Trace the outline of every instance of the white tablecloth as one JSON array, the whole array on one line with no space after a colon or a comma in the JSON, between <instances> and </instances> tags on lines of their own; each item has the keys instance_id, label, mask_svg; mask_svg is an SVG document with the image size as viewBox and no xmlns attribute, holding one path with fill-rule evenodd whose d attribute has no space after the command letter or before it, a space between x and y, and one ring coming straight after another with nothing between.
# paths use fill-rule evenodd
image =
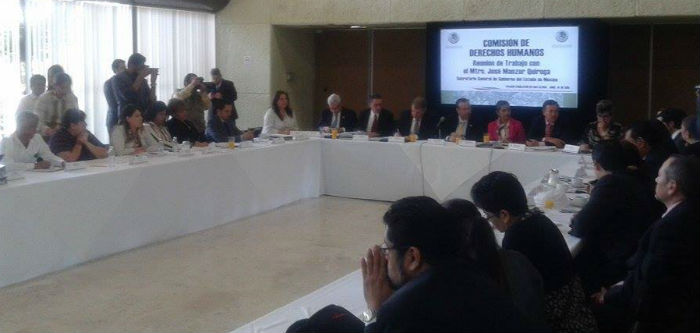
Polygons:
<instances>
[{"instance_id":1,"label":"white tablecloth","mask_svg":"<svg viewBox=\"0 0 700 333\"><path fill-rule=\"evenodd\" d=\"M433 145L422 142L404 144L376 142L357 142L341 140L323 140L324 182L324 193L335 196L388 201L393 201L407 196L426 195L441 201L453 198L470 198L470 190L474 183L491 171L507 171L517 175L522 184L526 186L536 180L540 180L549 169L556 168L560 169L562 175L573 175L577 167L580 156L558 152L525 152L482 148L462 147L450 142L444 145Z\"/></svg>"},{"instance_id":2,"label":"white tablecloth","mask_svg":"<svg viewBox=\"0 0 700 333\"><path fill-rule=\"evenodd\" d=\"M202 230L279 207L303 198L316 197L323 194L345 197L391 201L405 197L426 194L440 201L455 197L468 198L471 185L490 170L505 170L515 173L523 184L535 184L550 167L562 168L562 174L573 174L579 157L556 152L522 152L460 147L453 144L438 146L421 143L392 143L313 139L283 144L188 157L169 156L152 158L146 164L131 166L122 164L116 168L92 167L82 170L48 173L27 172L26 179L14 181L0 187L0 287L28 279L107 255Z\"/></svg>"},{"instance_id":3,"label":"white tablecloth","mask_svg":"<svg viewBox=\"0 0 700 333\"><path fill-rule=\"evenodd\" d=\"M135 166L121 165L116 168L96 167L73 171L46 173L27 173L24 180L13 181L0 188L0 286L11 284L107 255L209 228L276 208L303 198L318 197L322 192L321 178L320 141L306 141L259 148L240 149L224 153L187 157L168 156L154 158L148 163Z\"/></svg>"}]
</instances>

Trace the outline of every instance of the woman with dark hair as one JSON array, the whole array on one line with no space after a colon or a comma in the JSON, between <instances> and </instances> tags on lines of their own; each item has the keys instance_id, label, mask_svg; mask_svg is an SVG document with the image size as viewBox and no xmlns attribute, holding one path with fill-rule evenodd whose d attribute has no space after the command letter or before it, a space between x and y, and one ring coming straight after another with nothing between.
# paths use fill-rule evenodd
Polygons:
<instances>
[{"instance_id":1,"label":"woman with dark hair","mask_svg":"<svg viewBox=\"0 0 700 333\"><path fill-rule=\"evenodd\" d=\"M69 109L62 116L60 129L51 138L49 145L52 152L67 162L81 161L107 157L107 150L101 142L91 133L86 128L87 126L85 121L86 117L85 112L75 109Z\"/></svg>"},{"instance_id":2,"label":"woman with dark hair","mask_svg":"<svg viewBox=\"0 0 700 333\"><path fill-rule=\"evenodd\" d=\"M198 132L194 124L187 119L185 101L174 98L168 102L167 111L171 118L166 123L169 133L173 136L173 140L180 144L184 141L188 141L197 147L204 147L208 145L207 141L203 133Z\"/></svg>"},{"instance_id":3,"label":"woman with dark hair","mask_svg":"<svg viewBox=\"0 0 700 333\"><path fill-rule=\"evenodd\" d=\"M496 103L495 107L497 116L497 119L488 124L488 129L489 139L492 141L497 141L505 143L524 143L526 140L526 136L524 128L521 122L511 117L511 110L510 105L507 101L501 100Z\"/></svg>"},{"instance_id":4,"label":"woman with dark hair","mask_svg":"<svg viewBox=\"0 0 700 333\"><path fill-rule=\"evenodd\" d=\"M166 125L167 113L167 105L161 101L156 101L146 113L145 117L144 117L147 123L144 127L148 135L157 141L163 143L167 147L172 147L172 137Z\"/></svg>"},{"instance_id":5,"label":"woman with dark hair","mask_svg":"<svg viewBox=\"0 0 700 333\"><path fill-rule=\"evenodd\" d=\"M277 91L273 99L271 108L267 110L264 116L263 128L261 133L262 135L277 134L288 134L293 130L297 130L297 124L291 108L288 94L283 91Z\"/></svg>"},{"instance_id":6,"label":"woman with dark hair","mask_svg":"<svg viewBox=\"0 0 700 333\"><path fill-rule=\"evenodd\" d=\"M581 140L581 151L591 151L597 144L608 143L620 140L624 134L622 125L612 120L614 108L612 101L606 99L602 99L596 105L596 113L597 117L596 121L589 123L584 132L584 136Z\"/></svg>"},{"instance_id":7,"label":"woman with dark hair","mask_svg":"<svg viewBox=\"0 0 700 333\"><path fill-rule=\"evenodd\" d=\"M560 231L552 221L539 211L529 209L524 189L515 176L509 173L497 171L489 174L478 181L471 189L471 195L476 205L487 213L487 220L504 234L502 245L504 249L517 251L525 255L540 273L543 279L544 295L544 313L547 324L556 332L597 332L597 327L593 314L587 306L587 300L579 280L574 273L572 256Z\"/></svg>"},{"instance_id":8,"label":"woman with dark hair","mask_svg":"<svg viewBox=\"0 0 700 333\"><path fill-rule=\"evenodd\" d=\"M155 147L158 143L155 138L151 137L144 128L142 112L134 105L128 105L121 111L120 124L114 127L111 136L111 142L117 155L135 155L144 153L151 147Z\"/></svg>"},{"instance_id":9,"label":"woman with dark hair","mask_svg":"<svg viewBox=\"0 0 700 333\"><path fill-rule=\"evenodd\" d=\"M204 112L210 108L211 102L208 96L208 90L205 86L202 78L193 73L188 73L184 79L184 88L177 91L173 97L182 100L185 105L186 115L187 119L194 125L198 133L204 134L206 127Z\"/></svg>"},{"instance_id":10,"label":"woman with dark hair","mask_svg":"<svg viewBox=\"0 0 700 333\"><path fill-rule=\"evenodd\" d=\"M465 224L466 236L467 254L501 289L504 293L511 296L518 309L533 323L544 323L543 302L544 294L541 275L525 256L516 251L508 250L499 248L493 230L487 221L483 218L475 205L466 199L453 199L442 203L444 207Z\"/></svg>"}]
</instances>

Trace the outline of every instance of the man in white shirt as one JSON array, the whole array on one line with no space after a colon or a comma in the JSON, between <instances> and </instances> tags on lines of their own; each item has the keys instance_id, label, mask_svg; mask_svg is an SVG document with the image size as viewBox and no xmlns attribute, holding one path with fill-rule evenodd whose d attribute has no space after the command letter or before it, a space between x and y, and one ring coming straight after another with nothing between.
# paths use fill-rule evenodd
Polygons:
<instances>
[{"instance_id":1,"label":"man in white shirt","mask_svg":"<svg viewBox=\"0 0 700 333\"><path fill-rule=\"evenodd\" d=\"M30 78L30 87L31 93L25 96L21 99L16 112L15 116L19 115L19 114L24 111L35 112L36 104L40 96L45 92L46 88L46 79L44 76L36 74Z\"/></svg>"},{"instance_id":2,"label":"man in white shirt","mask_svg":"<svg viewBox=\"0 0 700 333\"><path fill-rule=\"evenodd\" d=\"M4 138L0 144L0 154L3 164L7 164L13 169L20 170L43 169L49 168L53 165L62 165L64 161L52 153L44 140L37 132L37 127L39 120L38 116L28 111L19 112L17 119L17 130L10 137Z\"/></svg>"},{"instance_id":3,"label":"man in white shirt","mask_svg":"<svg viewBox=\"0 0 700 333\"><path fill-rule=\"evenodd\" d=\"M34 111L39 117L39 126L42 136L47 137L51 137L60 127L61 119L66 110L73 109L79 109L77 97L72 93L72 79L67 73L60 73L55 76L54 81L53 89L46 92L39 97Z\"/></svg>"}]
</instances>

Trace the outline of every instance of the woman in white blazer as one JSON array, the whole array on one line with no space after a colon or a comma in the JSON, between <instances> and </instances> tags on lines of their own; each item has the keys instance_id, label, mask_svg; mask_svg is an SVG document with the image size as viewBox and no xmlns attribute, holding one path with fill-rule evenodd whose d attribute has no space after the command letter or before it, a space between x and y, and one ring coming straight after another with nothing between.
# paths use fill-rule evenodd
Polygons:
<instances>
[{"instance_id":1,"label":"woman in white blazer","mask_svg":"<svg viewBox=\"0 0 700 333\"><path fill-rule=\"evenodd\" d=\"M293 130L297 130L297 124L290 106L288 94L283 91L277 91L273 99L271 108L265 113L264 118L262 133L263 136L273 134L288 134Z\"/></svg>"},{"instance_id":2,"label":"woman in white blazer","mask_svg":"<svg viewBox=\"0 0 700 333\"><path fill-rule=\"evenodd\" d=\"M145 153L149 148L154 149L158 144L157 140L147 133L151 131L143 126L149 126L143 123L143 119L142 112L135 105L126 105L123 110L119 124L113 128L111 135L111 143L117 155L133 155Z\"/></svg>"}]
</instances>

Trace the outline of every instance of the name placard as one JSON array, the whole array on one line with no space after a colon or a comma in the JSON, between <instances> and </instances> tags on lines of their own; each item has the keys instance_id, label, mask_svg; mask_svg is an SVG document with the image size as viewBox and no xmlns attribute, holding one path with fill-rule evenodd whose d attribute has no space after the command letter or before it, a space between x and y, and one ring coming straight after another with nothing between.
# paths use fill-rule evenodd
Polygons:
<instances>
[{"instance_id":1,"label":"name placard","mask_svg":"<svg viewBox=\"0 0 700 333\"><path fill-rule=\"evenodd\" d=\"M369 136L367 135L357 135L357 134L352 136L352 141L369 141Z\"/></svg>"},{"instance_id":2,"label":"name placard","mask_svg":"<svg viewBox=\"0 0 700 333\"><path fill-rule=\"evenodd\" d=\"M458 144L459 146L466 147L476 147L476 141L468 140L460 140Z\"/></svg>"},{"instance_id":3,"label":"name placard","mask_svg":"<svg viewBox=\"0 0 700 333\"><path fill-rule=\"evenodd\" d=\"M566 144L562 152L574 154L578 154L580 151L580 146L576 145L572 145Z\"/></svg>"},{"instance_id":4,"label":"name placard","mask_svg":"<svg viewBox=\"0 0 700 333\"><path fill-rule=\"evenodd\" d=\"M405 142L405 138L400 136L392 136L388 137L388 142L399 143L403 143Z\"/></svg>"},{"instance_id":5,"label":"name placard","mask_svg":"<svg viewBox=\"0 0 700 333\"><path fill-rule=\"evenodd\" d=\"M428 139L427 142L427 144L436 145L445 145L445 141L442 139Z\"/></svg>"},{"instance_id":6,"label":"name placard","mask_svg":"<svg viewBox=\"0 0 700 333\"><path fill-rule=\"evenodd\" d=\"M523 151L527 150L526 149L526 145L524 144L513 143L509 143L508 146L508 150Z\"/></svg>"},{"instance_id":7,"label":"name placard","mask_svg":"<svg viewBox=\"0 0 700 333\"><path fill-rule=\"evenodd\" d=\"M305 136L307 138L315 138L320 137L320 133L317 131L290 131L290 135L296 138L297 137L301 137Z\"/></svg>"}]
</instances>

